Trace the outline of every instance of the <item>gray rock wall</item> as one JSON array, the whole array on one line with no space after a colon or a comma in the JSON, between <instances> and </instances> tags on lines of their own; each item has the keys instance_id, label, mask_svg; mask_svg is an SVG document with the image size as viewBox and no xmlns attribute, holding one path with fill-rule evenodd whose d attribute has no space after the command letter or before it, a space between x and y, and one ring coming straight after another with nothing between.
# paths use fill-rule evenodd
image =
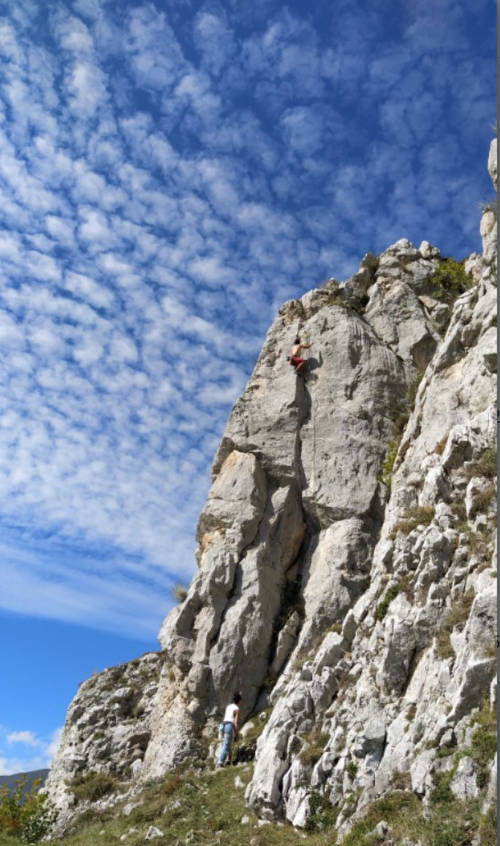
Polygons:
<instances>
[{"instance_id":1,"label":"gray rock wall","mask_svg":"<svg viewBox=\"0 0 500 846\"><path fill-rule=\"evenodd\" d=\"M126 781L137 778L141 769L145 751L151 738L151 714L163 660L160 653L147 653L139 658L128 663L105 670L82 683L68 710L60 746L54 760L45 786L61 812L61 825L70 820L76 804L71 786L75 779L93 773L101 773Z\"/></svg>"},{"instance_id":2,"label":"gray rock wall","mask_svg":"<svg viewBox=\"0 0 500 846\"><path fill-rule=\"evenodd\" d=\"M424 799L431 786L433 768L446 766L446 756L436 757L440 745L465 745L471 714L493 694L495 593L493 554L495 490L490 467L495 443L496 317L496 215L488 210L482 219L483 254L470 256L465 265L472 286L457 298L437 289L432 277L443 262L438 249L424 241L418 249L403 238L378 257L366 255L357 274L343 286L333 280L282 307L269 332L250 381L231 414L213 465L213 483L197 528L197 571L184 602L167 616L160 633L162 667L158 683L150 684L140 763L130 772L133 754L106 729L111 758L136 779L156 778L190 755L205 756L210 731L235 687L243 693L243 718L272 704L269 720L258 744L254 775L246 799L263 817L284 817L297 826L305 825L312 791L320 792L342 808L338 823L344 831L352 818L351 794L356 796L356 812L389 790L397 773ZM86 726L103 697L92 699L84 685L70 709L62 745L49 781L52 792L63 797L61 785L68 772L102 765L96 730L72 730L79 709ZM311 346L306 379L297 377L286 360L297 331ZM473 788L468 761L455 776L457 793ZM398 449L392 474L386 456ZM114 707L111 694L103 709Z\"/></svg>"}]
</instances>

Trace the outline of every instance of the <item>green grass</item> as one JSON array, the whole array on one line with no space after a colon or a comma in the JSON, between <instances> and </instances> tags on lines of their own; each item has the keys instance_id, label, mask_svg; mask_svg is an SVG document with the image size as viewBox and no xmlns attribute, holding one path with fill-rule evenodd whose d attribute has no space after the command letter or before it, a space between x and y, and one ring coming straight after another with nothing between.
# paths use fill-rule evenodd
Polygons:
<instances>
[{"instance_id":1,"label":"green grass","mask_svg":"<svg viewBox=\"0 0 500 846\"><path fill-rule=\"evenodd\" d=\"M469 846L480 822L480 800L460 802L454 798L447 784L442 784L442 779L438 778L434 789L433 798L429 812L425 814L421 802L414 793L407 791L397 791L379 800L370 806L363 818L355 822L347 837L342 840L341 846L373 846L374 840L371 833L376 825L384 819L389 825L393 842L400 845L406 837L422 842L422 846ZM493 828L492 820L485 815L483 826L489 837ZM484 840L489 844L495 841Z\"/></svg>"},{"instance_id":2,"label":"green grass","mask_svg":"<svg viewBox=\"0 0 500 846\"><path fill-rule=\"evenodd\" d=\"M358 767L358 765L352 760L347 763L346 767L346 771L351 779L354 779L357 773Z\"/></svg>"},{"instance_id":3,"label":"green grass","mask_svg":"<svg viewBox=\"0 0 500 846\"><path fill-rule=\"evenodd\" d=\"M387 448L387 452L381 474L380 479L387 487L390 492L391 489L392 477L399 444L399 440L394 439L389 441Z\"/></svg>"},{"instance_id":4,"label":"green grass","mask_svg":"<svg viewBox=\"0 0 500 846\"><path fill-rule=\"evenodd\" d=\"M320 733L314 729L303 737L304 745L299 753L299 757L302 763L314 765L320 758L329 739L329 735Z\"/></svg>"},{"instance_id":5,"label":"green grass","mask_svg":"<svg viewBox=\"0 0 500 846\"><path fill-rule=\"evenodd\" d=\"M407 837L420 840L423 846L466 846L475 831L481 831L481 846L494 846L496 823L494 808L484 815L480 814L489 766L496 747L495 713L486 702L471 718L473 729L469 748L455 752L455 768L447 774L435 774L429 809L425 814L421 802L407 787L407 776L393 783L393 792L371 805L340 843L337 839L335 827L340 808L332 806L328 799L316 791L311 794L311 811L305 831L297 831L290 826L273 823L259 827L256 815L245 803L244 790L252 775L252 765L232 766L219 770L181 769L145 786L142 793L132 800L138 804L127 818L122 812L123 802L102 812L87 810L73 823L72 830L64 839L51 841L54 846L119 846L123 841L129 846L143 846L148 828L153 824L165 834L152 842L157 846L176 846L189 842L197 846L232 846L236 843L255 846L298 846L304 842L313 846L374 846L370 833L380 820L387 820L395 845ZM482 796L464 803L455 799L450 788L451 778L463 754L471 755L476 764ZM342 809L344 815L354 810L358 794L352 793L345 798ZM24 846L20 839L0 833L0 846ZM347 766L352 778L355 774L355 762ZM325 737L317 736L318 748L324 743ZM240 823L244 815L250 820L247 824ZM244 786L235 787L236 776ZM136 831L121 839L133 827Z\"/></svg>"},{"instance_id":6,"label":"green grass","mask_svg":"<svg viewBox=\"0 0 500 846\"><path fill-rule=\"evenodd\" d=\"M475 495L470 510L469 515L470 519L474 519L478 514L487 512L496 495L495 485L491 484L483 491Z\"/></svg>"},{"instance_id":7,"label":"green grass","mask_svg":"<svg viewBox=\"0 0 500 846\"><path fill-rule=\"evenodd\" d=\"M384 619L387 613L389 606L392 601L399 593L399 588L397 585L393 585L385 594L384 597L377 607L375 613L376 619L380 621Z\"/></svg>"},{"instance_id":8,"label":"green grass","mask_svg":"<svg viewBox=\"0 0 500 846\"><path fill-rule=\"evenodd\" d=\"M397 533L400 532L407 535L419 525L428 525L431 523L435 513L435 508L429 504L424 506L416 506L407 510L404 515L403 519L397 523L391 533L391 537L393 540Z\"/></svg>"},{"instance_id":9,"label":"green grass","mask_svg":"<svg viewBox=\"0 0 500 846\"><path fill-rule=\"evenodd\" d=\"M480 816L479 822L480 846L497 846L497 820L496 807L493 806L488 810L486 814Z\"/></svg>"},{"instance_id":10,"label":"green grass","mask_svg":"<svg viewBox=\"0 0 500 846\"><path fill-rule=\"evenodd\" d=\"M400 593L405 593L411 597L412 592L410 583L411 583L412 574L406 574L400 578L397 583L389 588L385 594L381 602L377 606L375 613L376 619L380 621L384 619L387 613L389 607L394 598Z\"/></svg>"},{"instance_id":11,"label":"green grass","mask_svg":"<svg viewBox=\"0 0 500 846\"><path fill-rule=\"evenodd\" d=\"M421 812L419 801L414 793L398 791L372 804L362 818L356 822L349 833L342 841L342 846L372 846L373 840L370 833L380 821L386 820L393 831L401 834L401 840L406 831L409 836L411 823L409 817L416 819Z\"/></svg>"},{"instance_id":12,"label":"green grass","mask_svg":"<svg viewBox=\"0 0 500 846\"><path fill-rule=\"evenodd\" d=\"M339 813L339 808L332 805L330 801L317 792L313 792L310 799L310 814L307 820L305 830L311 832L319 831L330 828L334 826ZM332 831L332 836L331 843L335 842L335 835Z\"/></svg>"},{"instance_id":13,"label":"green grass","mask_svg":"<svg viewBox=\"0 0 500 846\"><path fill-rule=\"evenodd\" d=\"M475 476L483 476L490 479L494 479L496 475L497 452L496 448L487 448L482 453L477 461L474 461L467 465L466 476L469 479Z\"/></svg>"},{"instance_id":14,"label":"green grass","mask_svg":"<svg viewBox=\"0 0 500 846\"><path fill-rule=\"evenodd\" d=\"M117 779L108 774L90 771L83 776L76 778L68 784L68 788L74 795L78 801L84 800L95 801L114 791L117 787Z\"/></svg>"},{"instance_id":15,"label":"green grass","mask_svg":"<svg viewBox=\"0 0 500 846\"><path fill-rule=\"evenodd\" d=\"M237 775L246 786L251 777L251 765L244 765L215 771L186 769L146 785L142 793L132 801L140 803L127 818L122 812L123 803L103 812L86 812L73 825L74 830L62 840L50 841L55 846L117 846L124 841L129 846L143 846L145 835L150 825L156 825L165 835L152 841L156 846L175 846L189 842L195 846L233 846L237 844L257 846L297 846L304 843L313 846L374 846L370 833L380 820L387 820L395 844L400 844L406 836L420 840L423 846L466 846L479 828L481 835L481 846L490 846L494 843L495 819L493 810L481 817L482 798L464 803L455 800L449 788L450 774L436 776L429 812L424 815L422 803L415 794L407 790L397 790L374 803L340 843L336 837L335 826L339 810L318 792L311 793L311 813L305 832L296 831L289 825L271 824L259 827L257 817L244 801L244 787L234 786ZM476 761L489 761L492 748L491 730L492 712L486 706L473 717L477 726L471 742ZM22 840L0 834L0 846L22 846ZM343 805L343 811L355 808L357 794L349 794ZM137 829L123 841L119 838L132 828ZM243 816L250 818L247 824L240 823ZM482 729L487 729L487 738Z\"/></svg>"},{"instance_id":16,"label":"green grass","mask_svg":"<svg viewBox=\"0 0 500 846\"><path fill-rule=\"evenodd\" d=\"M247 746L254 746L266 726L268 718L272 710L272 707L268 707L267 709L254 716L249 722L253 724L251 729L246 733L244 738L242 737L240 742ZM265 719L259 719L260 715L265 715Z\"/></svg>"},{"instance_id":17,"label":"green grass","mask_svg":"<svg viewBox=\"0 0 500 846\"><path fill-rule=\"evenodd\" d=\"M63 839L50 841L55 846L117 846L123 842L128 846L143 846L145 834L153 824L165 834L152 842L157 846L174 846L185 843L188 838L194 846L230 846L252 842L257 846L297 846L304 843L303 834L290 826L273 823L259 827L257 817L244 801L244 787L235 787L235 779L238 775L246 786L251 776L251 764L212 771L187 770L168 775L164 778L146 786L142 794L132 800L140 803L127 818L121 813L122 803L104 812L89 811L73 824L74 831ZM334 827L337 811L325 798L313 793L312 802L313 811L306 842L312 846L331 846L336 842ZM21 841L14 838L0 839L0 846L22 846ZM120 837L132 828L138 830L121 842ZM240 824L243 816L251 818L249 824Z\"/></svg>"},{"instance_id":18,"label":"green grass","mask_svg":"<svg viewBox=\"0 0 500 846\"><path fill-rule=\"evenodd\" d=\"M496 751L497 742L496 723L496 714L495 709L490 708L489 702L485 702L479 712L473 717L473 721L476 726L472 736L470 748L465 750L465 754L468 754L475 761L477 769L477 780L480 790L486 786L488 778L488 772L491 760L493 759Z\"/></svg>"},{"instance_id":19,"label":"green grass","mask_svg":"<svg viewBox=\"0 0 500 846\"><path fill-rule=\"evenodd\" d=\"M469 590L454 602L447 614L439 631L436 637L436 643L438 655L442 658L452 657L454 653L450 638L451 634L456 627L460 632L467 622L475 595L473 591Z\"/></svg>"}]
</instances>

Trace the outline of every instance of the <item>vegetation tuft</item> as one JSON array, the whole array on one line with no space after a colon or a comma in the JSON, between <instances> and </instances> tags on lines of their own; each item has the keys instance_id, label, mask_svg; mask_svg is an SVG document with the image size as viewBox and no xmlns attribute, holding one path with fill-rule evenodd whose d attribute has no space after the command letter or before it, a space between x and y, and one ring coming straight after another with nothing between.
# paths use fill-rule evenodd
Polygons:
<instances>
[{"instance_id":1,"label":"vegetation tuft","mask_svg":"<svg viewBox=\"0 0 500 846\"><path fill-rule=\"evenodd\" d=\"M435 512L434 506L428 505L423 506L416 506L407 510L404 515L403 519L396 524L391 534L392 539L400 532L407 535L420 525L429 525L433 520Z\"/></svg>"},{"instance_id":2,"label":"vegetation tuft","mask_svg":"<svg viewBox=\"0 0 500 846\"><path fill-rule=\"evenodd\" d=\"M320 758L329 739L329 735L318 732L315 728L311 731L303 736L304 744L299 754L299 757L302 763L314 766Z\"/></svg>"},{"instance_id":3,"label":"vegetation tuft","mask_svg":"<svg viewBox=\"0 0 500 846\"><path fill-rule=\"evenodd\" d=\"M88 800L94 802L108 794L113 792L119 787L116 778L106 773L90 771L84 775L75 777L68 785L68 789L75 795L77 801Z\"/></svg>"},{"instance_id":4,"label":"vegetation tuft","mask_svg":"<svg viewBox=\"0 0 500 846\"><path fill-rule=\"evenodd\" d=\"M399 440L393 439L388 442L386 457L383 466L381 475L379 480L383 482L390 492L394 467L399 445Z\"/></svg>"},{"instance_id":5,"label":"vegetation tuft","mask_svg":"<svg viewBox=\"0 0 500 846\"><path fill-rule=\"evenodd\" d=\"M477 770L477 780L479 788L482 789L487 785L489 765L495 754L497 745L496 718L496 710L490 707L489 702L484 702L482 709L474 716L474 721L477 725L472 735L470 748L465 750L465 754L469 754L476 764Z\"/></svg>"},{"instance_id":6,"label":"vegetation tuft","mask_svg":"<svg viewBox=\"0 0 500 846\"><path fill-rule=\"evenodd\" d=\"M57 817L57 813L53 804L46 793L40 790L41 780L35 780L29 788L27 778L23 777L17 780L13 788L7 784L0 786L0 838L5 837L5 843L36 843L49 834Z\"/></svg>"},{"instance_id":7,"label":"vegetation tuft","mask_svg":"<svg viewBox=\"0 0 500 846\"><path fill-rule=\"evenodd\" d=\"M328 799L317 792L313 792L310 796L309 801L310 813L306 822L305 830L308 832L318 831L330 828L334 826L339 813L339 808L333 806ZM334 843L335 839L329 842Z\"/></svg>"},{"instance_id":8,"label":"vegetation tuft","mask_svg":"<svg viewBox=\"0 0 500 846\"><path fill-rule=\"evenodd\" d=\"M451 258L442 261L433 275L430 280L433 288L433 295L437 298L448 304L452 304L459 296L472 287L473 282L470 276L465 270L463 262L459 262Z\"/></svg>"},{"instance_id":9,"label":"vegetation tuft","mask_svg":"<svg viewBox=\"0 0 500 846\"><path fill-rule=\"evenodd\" d=\"M350 778L354 779L357 773L358 767L358 765L352 760L347 763L346 767L346 771Z\"/></svg>"},{"instance_id":10,"label":"vegetation tuft","mask_svg":"<svg viewBox=\"0 0 500 846\"><path fill-rule=\"evenodd\" d=\"M327 300L327 305L332 306L338 306L348 310L353 311L363 316L369 298L366 296L361 298L357 301L347 301L341 293L333 291L329 293Z\"/></svg>"},{"instance_id":11,"label":"vegetation tuft","mask_svg":"<svg viewBox=\"0 0 500 846\"><path fill-rule=\"evenodd\" d=\"M477 515L488 511L489 507L496 497L496 492L494 484L490 484L487 489L477 494L473 499L469 514L470 519L474 519Z\"/></svg>"},{"instance_id":12,"label":"vegetation tuft","mask_svg":"<svg viewBox=\"0 0 500 846\"><path fill-rule=\"evenodd\" d=\"M390 841L399 844L405 842L406 837L413 842L417 841L423 846L470 846L477 831L478 823L480 819L487 839L481 839L481 845L490 846L496 841L490 839L494 821L494 814L480 818L480 807L479 800L459 801L453 795L449 787L449 775L436 774L430 809L425 812L421 802L414 793L407 791L396 791L377 801L369 808L363 818L355 822L350 832L342 841L341 846L373 846L375 841L372 832L376 825L384 819L390 827Z\"/></svg>"},{"instance_id":13,"label":"vegetation tuft","mask_svg":"<svg viewBox=\"0 0 500 846\"><path fill-rule=\"evenodd\" d=\"M412 574L409 573L402 576L397 583L389 588L385 594L382 600L377 606L375 614L377 620L383 620L387 613L389 606L395 597L401 593L405 593L410 597L412 593L411 584Z\"/></svg>"},{"instance_id":14,"label":"vegetation tuft","mask_svg":"<svg viewBox=\"0 0 500 846\"><path fill-rule=\"evenodd\" d=\"M477 461L471 462L467 465L466 473L468 479L477 476L492 479L496 478L497 452L496 448L487 448L482 453Z\"/></svg>"},{"instance_id":15,"label":"vegetation tuft","mask_svg":"<svg viewBox=\"0 0 500 846\"><path fill-rule=\"evenodd\" d=\"M413 408L418 390L421 382L424 375L424 370L418 370L416 376L415 380L411 386L408 393L408 397L409 407Z\"/></svg>"},{"instance_id":16,"label":"vegetation tuft","mask_svg":"<svg viewBox=\"0 0 500 846\"><path fill-rule=\"evenodd\" d=\"M177 584L172 587L172 595L175 601L180 604L180 603L184 602L187 597L188 592L186 588L181 584Z\"/></svg>"},{"instance_id":17,"label":"vegetation tuft","mask_svg":"<svg viewBox=\"0 0 500 846\"><path fill-rule=\"evenodd\" d=\"M452 657L454 653L450 637L454 629L462 630L468 619L474 598L474 592L470 589L460 597L451 607L445 618L436 638L436 644L439 657L444 658Z\"/></svg>"},{"instance_id":18,"label":"vegetation tuft","mask_svg":"<svg viewBox=\"0 0 500 846\"><path fill-rule=\"evenodd\" d=\"M399 593L399 589L398 585L392 585L387 591L384 596L382 600L378 605L375 613L376 619L380 621L384 619L387 613L390 604L393 600Z\"/></svg>"},{"instance_id":19,"label":"vegetation tuft","mask_svg":"<svg viewBox=\"0 0 500 846\"><path fill-rule=\"evenodd\" d=\"M442 439L437 443L434 449L434 453L438 455L442 455L443 453L448 439L449 433L446 433Z\"/></svg>"}]
</instances>

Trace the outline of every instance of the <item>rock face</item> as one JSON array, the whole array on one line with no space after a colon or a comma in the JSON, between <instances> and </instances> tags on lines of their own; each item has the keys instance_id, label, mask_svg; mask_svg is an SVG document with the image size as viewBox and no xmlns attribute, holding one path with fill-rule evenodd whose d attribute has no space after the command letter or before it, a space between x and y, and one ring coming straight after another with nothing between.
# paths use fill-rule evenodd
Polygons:
<instances>
[{"instance_id":1,"label":"rock face","mask_svg":"<svg viewBox=\"0 0 500 846\"><path fill-rule=\"evenodd\" d=\"M82 684L67 713L61 744L54 760L45 786L62 813L60 822L63 826L71 817L76 802L70 786L74 780L92 773L103 773L125 780L138 776L146 748L151 738L151 713L164 656L157 653L147 653L131 662L111 668L93 676Z\"/></svg>"},{"instance_id":2,"label":"rock face","mask_svg":"<svg viewBox=\"0 0 500 846\"><path fill-rule=\"evenodd\" d=\"M495 629L494 528L495 524L496 216L488 210L482 220L483 254L468 258L458 298L455 277L438 286L434 274L447 266L436 248L424 241L418 249L403 238L379 256L365 255L358 272L343 286L333 280L282 307L269 332L248 386L234 407L213 464L213 483L197 529L198 570L184 602L169 614L160 632L161 657L140 659L161 672L158 682L150 680L133 753L120 716L112 729L110 715L119 712L124 679L103 700L97 679L94 699L86 682L69 710L63 740L48 785L62 807L68 798L62 781L80 770L130 768L136 755L135 779L157 778L190 755L206 755L207 738L234 688L241 690L243 718L271 706L269 719L258 743L253 777L246 799L263 818L285 818L298 827L306 823L313 791L324 795L341 808L338 823L343 832L356 812L389 790L396 776L425 798L432 787L433 770L447 760L437 749L467 746L472 715L493 695ZM286 360L296 333L312 344L306 379L298 378ZM473 760L465 756L451 783L457 797L478 795ZM108 755L99 757L98 726L105 732Z\"/></svg>"}]
</instances>

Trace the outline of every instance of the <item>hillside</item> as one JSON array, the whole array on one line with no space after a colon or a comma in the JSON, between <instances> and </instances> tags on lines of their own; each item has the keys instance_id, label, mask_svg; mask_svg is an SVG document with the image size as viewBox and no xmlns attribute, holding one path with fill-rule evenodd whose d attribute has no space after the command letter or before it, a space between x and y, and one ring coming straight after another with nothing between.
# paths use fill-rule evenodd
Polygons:
<instances>
[{"instance_id":1,"label":"hillside","mask_svg":"<svg viewBox=\"0 0 500 846\"><path fill-rule=\"evenodd\" d=\"M16 773L16 774L0 776L0 787L6 785L10 788L14 787L17 781L26 778L27 780L27 788L29 790L34 781L40 780L41 787L43 786L47 778L49 771L48 769L41 769L24 773Z\"/></svg>"},{"instance_id":2,"label":"hillside","mask_svg":"<svg viewBox=\"0 0 500 846\"><path fill-rule=\"evenodd\" d=\"M457 263L425 241L417 248L403 238L378 256L365 255L357 273L343 285L334 279L283 306L270 329L249 384L232 411L213 464L213 482L197 528L197 571L184 601L167 616L160 633L161 650L93 677L82 685L68 711L61 745L48 780L49 791L60 810L59 832L72 829L81 813L110 815L116 802L145 802L146 790L157 791L157 806L126 842L144 842L144 823L167 813L158 843L298 842L306 831L312 842L364 843L363 836L385 819L390 827L378 842L416 844L490 843L495 786L493 709L495 705L496 537L496 213L487 208L481 217L482 252ZM245 765L243 784L233 790L234 770L199 773L198 791L211 804L214 789L240 796L233 820L192 836L175 829L176 813L189 816L187 799L193 763L213 767L216 724L235 686L243 692L242 712L256 741L254 762ZM306 378L297 377L286 360L297 332L311 345ZM252 835L235 835L241 814L252 820ZM403 830L409 812L417 819L415 832ZM489 169L496 187L496 152L490 153ZM437 839L447 813L451 828ZM355 828L370 813L364 832ZM162 791L183 797L166 801ZM117 842L118 834L110 832L105 842ZM97 842L74 837L67 843ZM101 798L92 788L104 784Z\"/></svg>"}]
</instances>

